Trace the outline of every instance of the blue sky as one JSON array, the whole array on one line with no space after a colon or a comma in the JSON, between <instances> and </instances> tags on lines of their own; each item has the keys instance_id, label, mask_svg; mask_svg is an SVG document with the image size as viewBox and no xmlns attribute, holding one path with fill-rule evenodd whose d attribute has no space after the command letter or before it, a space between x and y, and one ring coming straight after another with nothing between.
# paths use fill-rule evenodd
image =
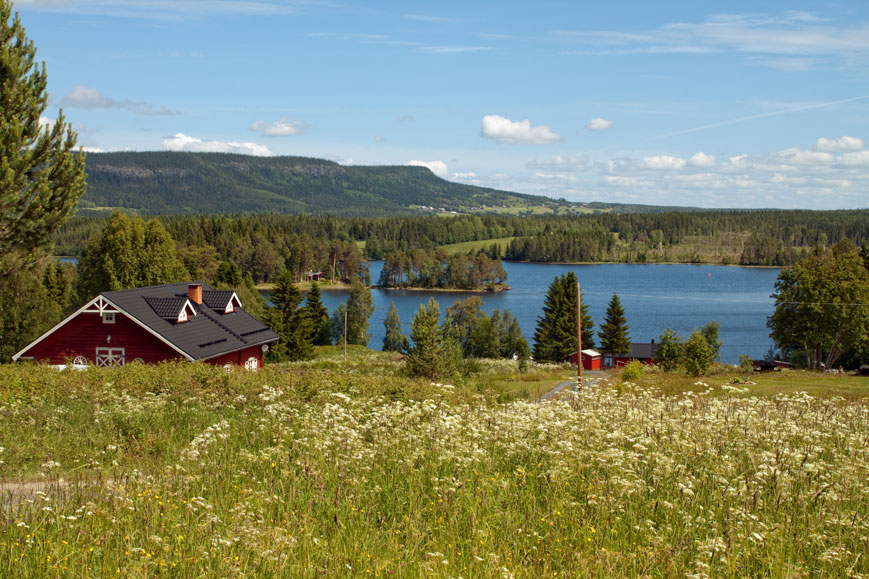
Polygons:
<instances>
[{"instance_id":1,"label":"blue sky","mask_svg":"<svg viewBox=\"0 0 869 579\"><path fill-rule=\"evenodd\" d=\"M869 1L789 2L511 2L352 2L260 0L18 0L14 5L49 72L50 103L45 117L53 120L61 107L87 150L209 150L327 158L346 164L424 164L448 180L573 200L712 207L853 208L869 206Z\"/></svg>"}]
</instances>

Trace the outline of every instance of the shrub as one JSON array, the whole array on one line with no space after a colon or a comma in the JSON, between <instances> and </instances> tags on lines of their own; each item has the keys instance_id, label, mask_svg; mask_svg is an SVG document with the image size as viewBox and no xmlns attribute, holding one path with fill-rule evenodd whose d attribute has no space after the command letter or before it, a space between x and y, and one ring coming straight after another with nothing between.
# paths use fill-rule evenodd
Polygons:
<instances>
[{"instance_id":1,"label":"shrub","mask_svg":"<svg viewBox=\"0 0 869 579\"><path fill-rule=\"evenodd\" d=\"M633 360L624 367L621 374L621 381L633 381L637 380L643 376L646 370L645 365L641 362L637 360Z\"/></svg>"}]
</instances>

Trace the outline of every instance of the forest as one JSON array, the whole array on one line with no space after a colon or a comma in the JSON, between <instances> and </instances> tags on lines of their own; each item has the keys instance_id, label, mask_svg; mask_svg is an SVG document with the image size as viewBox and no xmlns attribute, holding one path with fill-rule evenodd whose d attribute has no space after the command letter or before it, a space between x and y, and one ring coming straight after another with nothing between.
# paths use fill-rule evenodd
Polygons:
<instances>
[{"instance_id":1,"label":"forest","mask_svg":"<svg viewBox=\"0 0 869 579\"><path fill-rule=\"evenodd\" d=\"M580 263L618 262L625 263L706 263L760 266L783 266L795 263L817 246L829 247L846 238L858 245L869 242L869 210L825 211L775 211L720 211L532 217L477 215L353 218L326 216L294 216L269 213L250 215L167 215L158 217L178 246L179 256L191 271L216 269L218 261L232 262L243 272L250 273L256 283L272 282L284 267L300 278L306 270L326 271L334 279L347 279L355 272L365 277L366 259L387 259L391 254L407 256L410 250L431 250L445 245L477 241L489 251L487 240L513 238L503 248L503 254L489 256L514 261ZM87 240L105 224L105 217L77 216L66 222L55 237L55 254L78 257ZM419 269L413 275L419 280Z\"/></svg>"},{"instance_id":2,"label":"forest","mask_svg":"<svg viewBox=\"0 0 869 579\"><path fill-rule=\"evenodd\" d=\"M415 287L429 289L448 289L497 291L501 289L507 289L505 285L507 275L498 256L493 257L481 250L475 255L458 252L450 255L444 250L418 249L401 252L393 252L386 255L379 281L380 287L401 288Z\"/></svg>"}]
</instances>

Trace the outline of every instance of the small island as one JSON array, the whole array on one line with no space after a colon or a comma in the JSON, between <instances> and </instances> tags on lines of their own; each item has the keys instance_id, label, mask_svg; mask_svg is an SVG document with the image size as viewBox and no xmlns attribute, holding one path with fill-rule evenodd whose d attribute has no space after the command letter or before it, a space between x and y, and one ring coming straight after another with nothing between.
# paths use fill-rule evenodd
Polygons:
<instances>
[{"instance_id":1,"label":"small island","mask_svg":"<svg viewBox=\"0 0 869 579\"><path fill-rule=\"evenodd\" d=\"M486 251L450 254L442 249L415 249L404 251L395 251L384 256L384 262L378 285L382 289L413 289L433 291L499 292L511 289L506 283L507 274L499 257L492 258Z\"/></svg>"}]
</instances>

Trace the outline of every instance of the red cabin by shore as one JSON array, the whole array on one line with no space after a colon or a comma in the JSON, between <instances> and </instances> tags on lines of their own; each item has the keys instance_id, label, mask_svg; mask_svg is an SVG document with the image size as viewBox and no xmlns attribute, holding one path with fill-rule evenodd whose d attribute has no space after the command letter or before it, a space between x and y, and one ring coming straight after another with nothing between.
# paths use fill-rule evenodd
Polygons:
<instances>
[{"instance_id":1,"label":"red cabin by shore","mask_svg":"<svg viewBox=\"0 0 869 579\"><path fill-rule=\"evenodd\" d=\"M649 343L631 343L631 351L627 355L623 354L612 357L612 362L611 366L616 368L624 366L632 361L637 360L647 365L653 364L658 345L653 340Z\"/></svg>"},{"instance_id":2,"label":"red cabin by shore","mask_svg":"<svg viewBox=\"0 0 869 579\"><path fill-rule=\"evenodd\" d=\"M584 370L598 370L602 369L602 357L600 353L591 349L582 350L582 362ZM576 365L577 361L577 353L575 352L569 356L569 360L571 364Z\"/></svg>"},{"instance_id":3,"label":"red cabin by shore","mask_svg":"<svg viewBox=\"0 0 869 579\"><path fill-rule=\"evenodd\" d=\"M271 343L280 337L268 327L245 312L237 295L232 290L214 290L200 281L105 292L99 295L15 355L12 360L46 361L53 365L74 365L120 366L132 361L151 363L174 359L198 360L217 365L242 365L250 369L262 368L263 354Z\"/></svg>"}]
</instances>

